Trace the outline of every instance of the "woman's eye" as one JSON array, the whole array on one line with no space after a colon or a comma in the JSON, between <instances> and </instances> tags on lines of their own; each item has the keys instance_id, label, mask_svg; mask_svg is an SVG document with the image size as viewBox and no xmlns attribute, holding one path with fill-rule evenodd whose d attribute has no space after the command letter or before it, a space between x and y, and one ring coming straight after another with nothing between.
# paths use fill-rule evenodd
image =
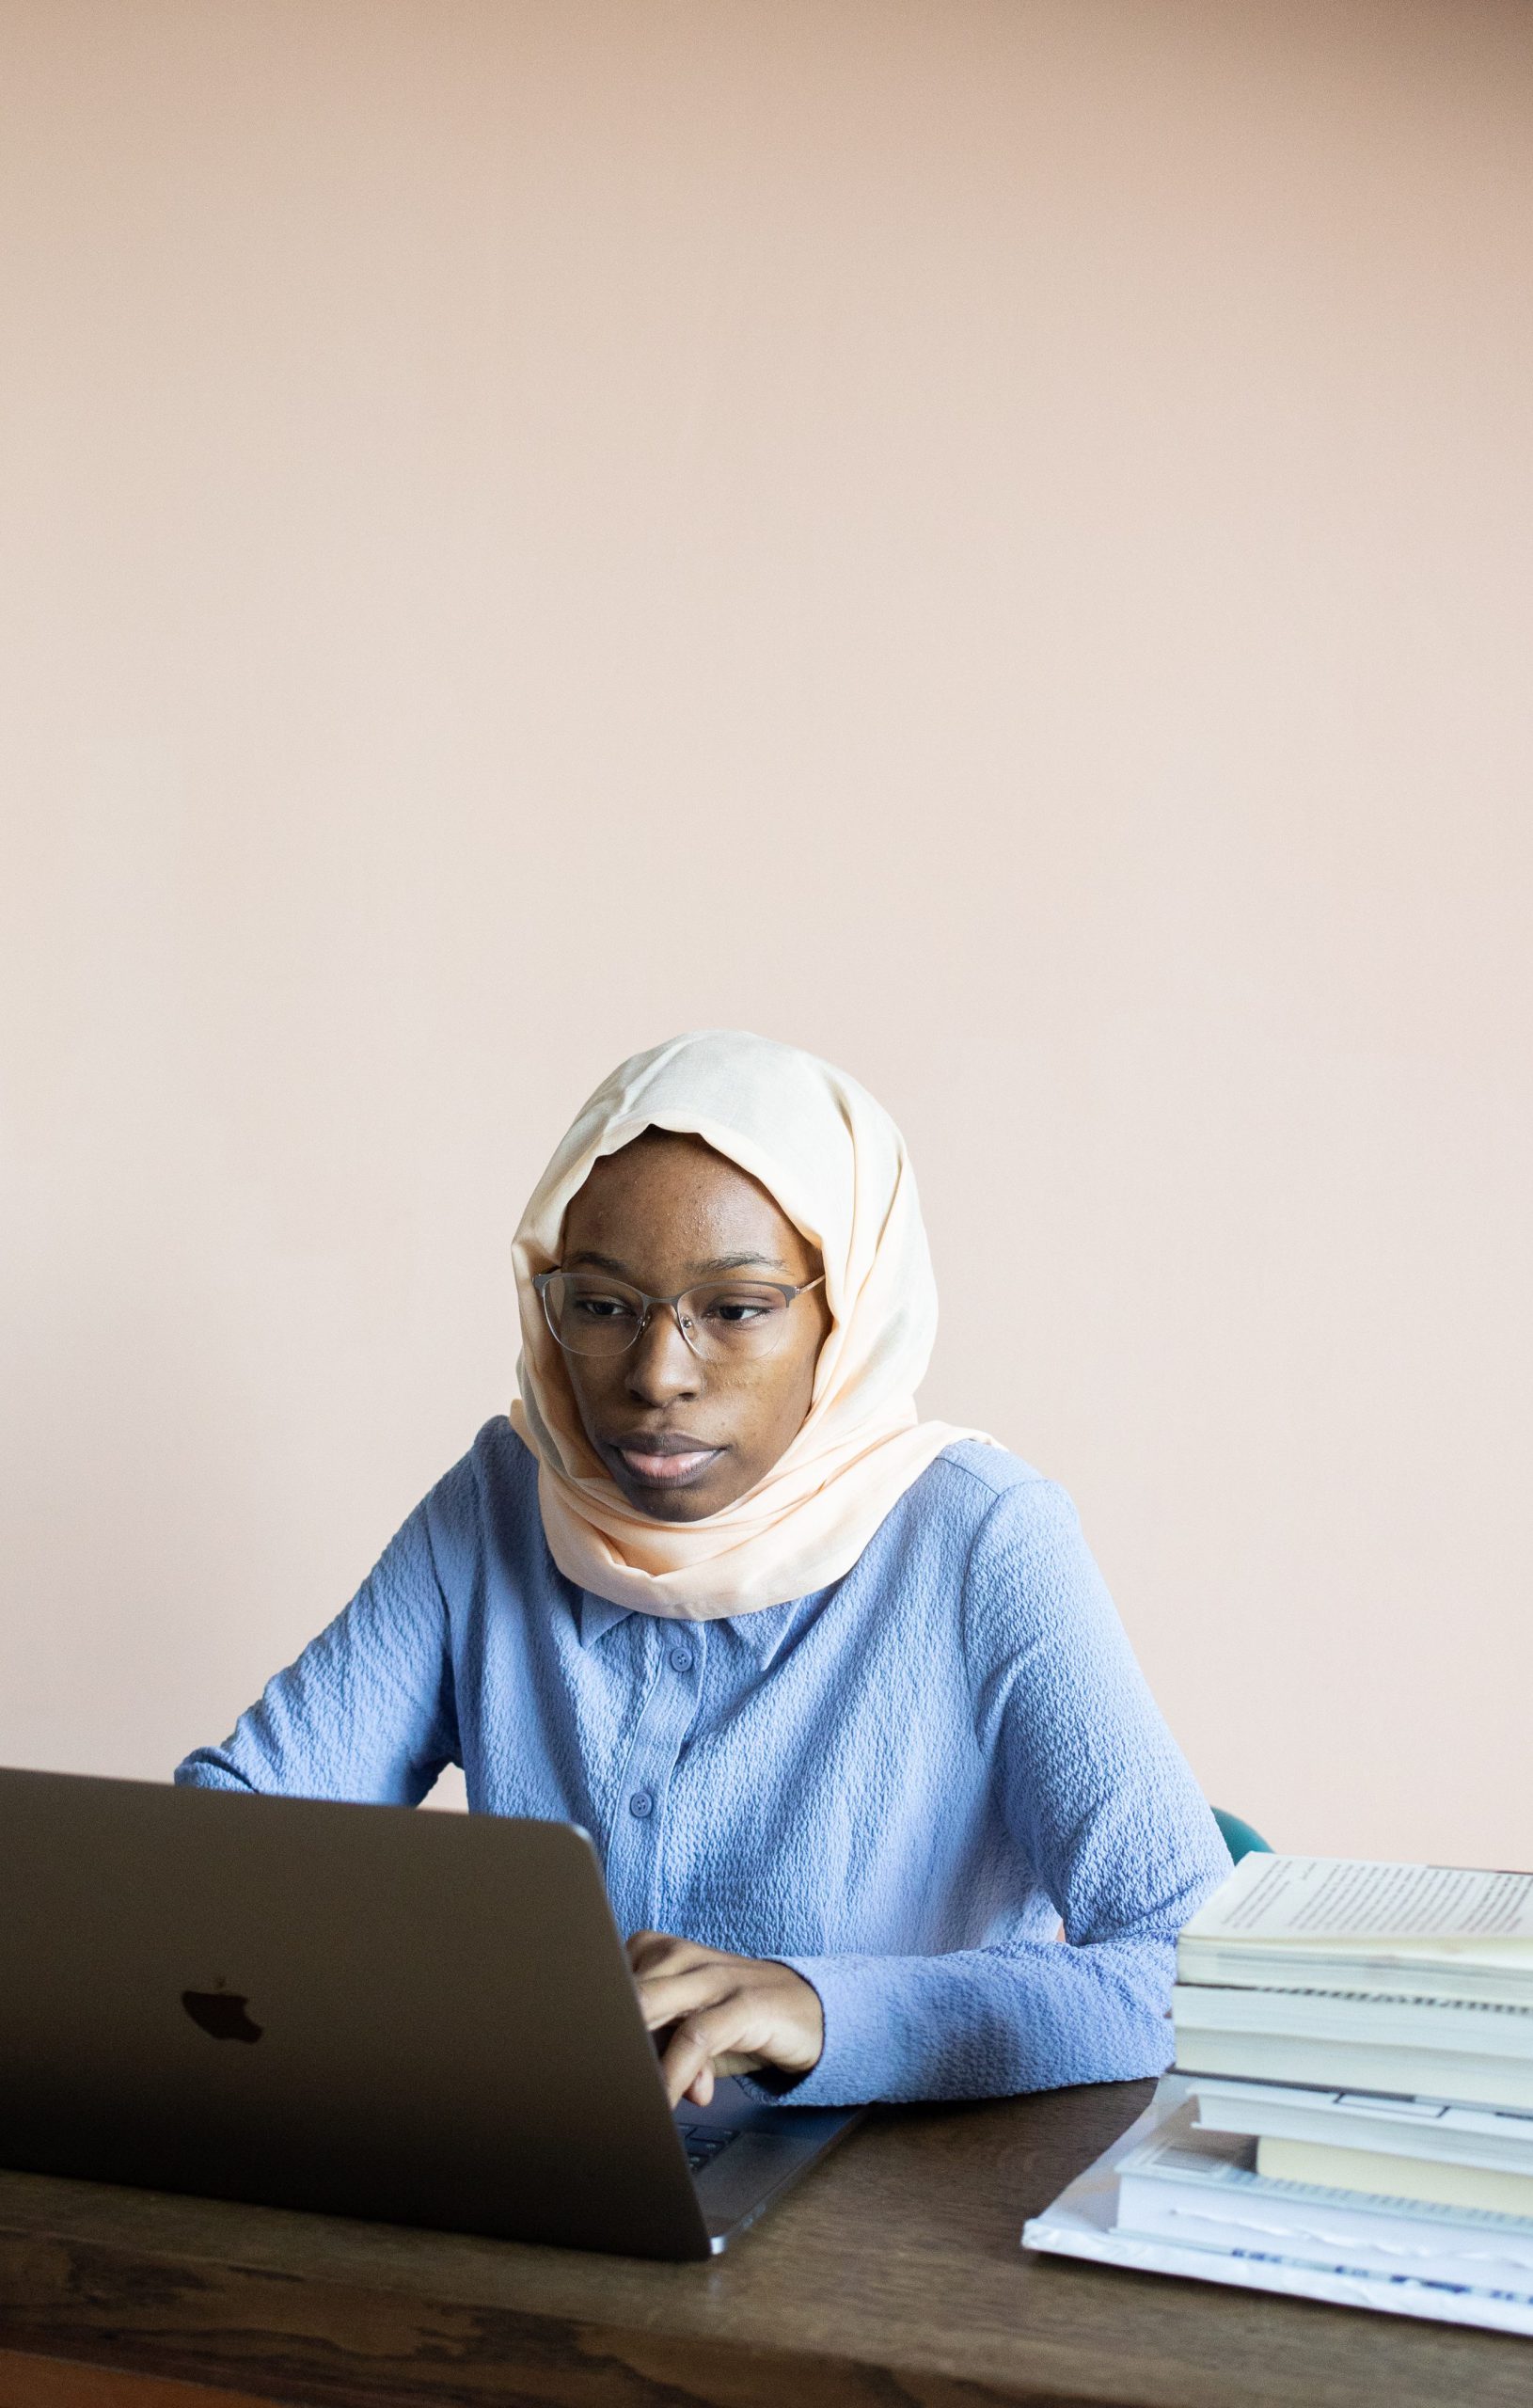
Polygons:
<instances>
[{"instance_id":1,"label":"woman's eye","mask_svg":"<svg viewBox=\"0 0 1533 2408\"><path fill-rule=\"evenodd\" d=\"M729 1326L739 1326L762 1319L779 1307L780 1299L742 1296L712 1299L707 1307L707 1317L719 1319Z\"/></svg>"},{"instance_id":2,"label":"woman's eye","mask_svg":"<svg viewBox=\"0 0 1533 2408\"><path fill-rule=\"evenodd\" d=\"M584 1318L608 1320L628 1314L631 1310L621 1299L613 1297L585 1296L574 1299L573 1309Z\"/></svg>"}]
</instances>

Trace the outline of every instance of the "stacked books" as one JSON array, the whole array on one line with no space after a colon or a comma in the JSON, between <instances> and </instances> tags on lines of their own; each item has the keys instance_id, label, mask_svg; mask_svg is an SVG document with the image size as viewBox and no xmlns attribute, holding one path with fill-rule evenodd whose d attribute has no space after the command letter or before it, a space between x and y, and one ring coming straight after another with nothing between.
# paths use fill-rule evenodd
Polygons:
<instances>
[{"instance_id":1,"label":"stacked books","mask_svg":"<svg viewBox=\"0 0 1533 2408\"><path fill-rule=\"evenodd\" d=\"M1025 2231L1029 2246L1533 2333L1533 1875L1253 1854L1180 1935L1173 2007L1177 2070L1126 2140Z\"/></svg>"}]
</instances>

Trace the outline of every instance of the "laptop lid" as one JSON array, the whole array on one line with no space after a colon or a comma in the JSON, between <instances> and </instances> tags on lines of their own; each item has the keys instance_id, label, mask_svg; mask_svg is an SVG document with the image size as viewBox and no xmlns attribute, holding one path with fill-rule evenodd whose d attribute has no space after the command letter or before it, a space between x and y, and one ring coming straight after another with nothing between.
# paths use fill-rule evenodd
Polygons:
<instances>
[{"instance_id":1,"label":"laptop lid","mask_svg":"<svg viewBox=\"0 0 1533 2408\"><path fill-rule=\"evenodd\" d=\"M61 1774L0 1770L0 2162L13 2167L663 2258L708 2255L709 2227L672 2115L590 1837L567 1824L259 1797Z\"/></svg>"}]
</instances>

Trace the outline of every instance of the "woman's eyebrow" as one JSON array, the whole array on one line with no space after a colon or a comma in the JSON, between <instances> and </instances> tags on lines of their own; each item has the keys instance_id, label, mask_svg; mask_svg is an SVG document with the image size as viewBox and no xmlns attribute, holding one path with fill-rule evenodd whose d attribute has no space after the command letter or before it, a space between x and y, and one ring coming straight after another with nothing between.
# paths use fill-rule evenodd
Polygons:
<instances>
[{"instance_id":1,"label":"woman's eyebrow","mask_svg":"<svg viewBox=\"0 0 1533 2408\"><path fill-rule=\"evenodd\" d=\"M740 1252L719 1257L703 1262L693 1262L687 1267L694 1275L751 1266L759 1266L786 1271L788 1267L778 1259L751 1252Z\"/></svg>"},{"instance_id":2,"label":"woman's eyebrow","mask_svg":"<svg viewBox=\"0 0 1533 2408\"><path fill-rule=\"evenodd\" d=\"M692 1277L740 1267L758 1266L785 1271L789 1268L779 1259L750 1252L740 1252L689 1264L687 1269ZM638 1284L627 1265L593 1250L580 1250L567 1258L567 1267L588 1265L604 1270L633 1284Z\"/></svg>"}]
</instances>

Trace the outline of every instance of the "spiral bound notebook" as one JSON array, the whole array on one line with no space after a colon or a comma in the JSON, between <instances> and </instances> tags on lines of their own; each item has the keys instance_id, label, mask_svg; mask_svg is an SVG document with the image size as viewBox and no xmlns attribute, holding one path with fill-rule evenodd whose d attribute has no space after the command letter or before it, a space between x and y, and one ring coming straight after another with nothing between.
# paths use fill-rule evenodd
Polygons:
<instances>
[{"instance_id":1,"label":"spiral bound notebook","mask_svg":"<svg viewBox=\"0 0 1533 2408\"><path fill-rule=\"evenodd\" d=\"M1371 2273L1342 2262L1323 2266L1288 2258L1276 2251L1177 2242L1118 2229L1120 2173L1125 2162L1180 2120L1195 2085L1184 2076L1164 2076L1150 2105L1119 2140L1022 2230L1021 2244L1027 2249L1128 2268L1425 2319L1533 2336L1533 2278L1525 2290L1424 2280L1410 2275Z\"/></svg>"}]
</instances>

